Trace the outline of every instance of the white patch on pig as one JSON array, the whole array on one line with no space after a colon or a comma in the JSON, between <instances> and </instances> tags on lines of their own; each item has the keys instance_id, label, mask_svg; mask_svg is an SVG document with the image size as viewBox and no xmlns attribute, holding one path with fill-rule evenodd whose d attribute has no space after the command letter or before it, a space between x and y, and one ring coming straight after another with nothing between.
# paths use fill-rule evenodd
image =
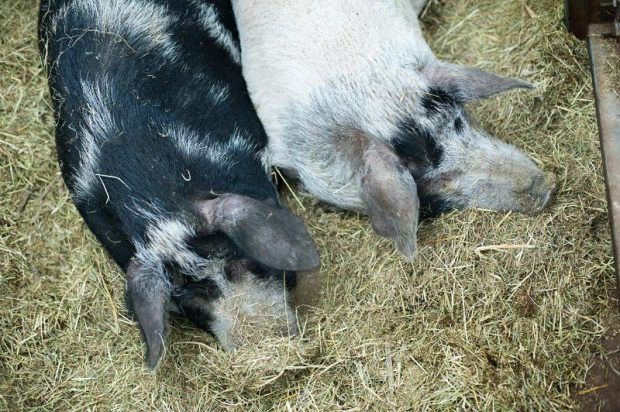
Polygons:
<instances>
[{"instance_id":1,"label":"white patch on pig","mask_svg":"<svg viewBox=\"0 0 620 412\"><path fill-rule=\"evenodd\" d=\"M194 158L198 157L218 165L231 168L235 166L234 158L239 154L254 156L258 159L257 146L244 136L237 130L224 142L218 141L207 136L201 136L196 131L184 126L175 125L165 129L162 133L162 135L173 139L177 148L188 158Z\"/></svg>"},{"instance_id":2,"label":"white patch on pig","mask_svg":"<svg viewBox=\"0 0 620 412\"><path fill-rule=\"evenodd\" d=\"M84 107L84 122L77 131L81 143L80 150L80 160L78 168L74 172L75 200L83 200L92 194L94 185L101 184L97 176L97 169L99 165L100 147L104 141L121 133L109 109L110 101L113 95L112 89L107 79L103 78L97 82L91 82L81 81L80 83L85 102Z\"/></svg>"},{"instance_id":3,"label":"white patch on pig","mask_svg":"<svg viewBox=\"0 0 620 412\"><path fill-rule=\"evenodd\" d=\"M231 32L225 28L221 22L217 11L214 5L201 3L195 3L199 10L198 17L203 27L218 44L226 50L237 64L241 64L241 52L238 45L235 41Z\"/></svg>"},{"instance_id":4,"label":"white patch on pig","mask_svg":"<svg viewBox=\"0 0 620 412\"><path fill-rule=\"evenodd\" d=\"M190 225L178 219L166 217L162 214L157 217L153 220L149 215L147 211L138 208L135 212L139 214L141 210L142 217L147 218L150 222L146 230L144 239L134 239L134 242L137 246L136 257L143 262L164 262L169 261L178 264L183 271L189 274L199 270L203 259L193 252L188 249L187 242L191 237L195 236L195 231Z\"/></svg>"},{"instance_id":5,"label":"white patch on pig","mask_svg":"<svg viewBox=\"0 0 620 412\"><path fill-rule=\"evenodd\" d=\"M211 304L211 312L215 318L211 326L212 331L224 349L228 351L233 350L247 341L265 336L285 336L297 333L296 316L289 303L285 285L260 279L248 272L246 275L234 282L228 282L224 285L219 285L223 295Z\"/></svg>"},{"instance_id":6,"label":"white patch on pig","mask_svg":"<svg viewBox=\"0 0 620 412\"><path fill-rule=\"evenodd\" d=\"M257 149L256 145L247 138L236 128L229 140L226 142L225 147L232 151L239 152L252 153L256 153Z\"/></svg>"},{"instance_id":7,"label":"white patch on pig","mask_svg":"<svg viewBox=\"0 0 620 412\"><path fill-rule=\"evenodd\" d=\"M227 85L214 82L211 84L208 92L215 104L220 104L225 102L229 98L230 94L230 87Z\"/></svg>"},{"instance_id":8,"label":"white patch on pig","mask_svg":"<svg viewBox=\"0 0 620 412\"><path fill-rule=\"evenodd\" d=\"M165 7L146 0L75 0L65 4L54 17L50 25L52 33L62 30L69 36L79 37L83 31L98 32L103 35L117 36L120 41L126 42L127 46L141 53L151 53L155 51L169 59L174 59L178 51L178 45L173 41L172 28L179 20ZM84 27L60 27L70 17L84 22Z\"/></svg>"}]
</instances>

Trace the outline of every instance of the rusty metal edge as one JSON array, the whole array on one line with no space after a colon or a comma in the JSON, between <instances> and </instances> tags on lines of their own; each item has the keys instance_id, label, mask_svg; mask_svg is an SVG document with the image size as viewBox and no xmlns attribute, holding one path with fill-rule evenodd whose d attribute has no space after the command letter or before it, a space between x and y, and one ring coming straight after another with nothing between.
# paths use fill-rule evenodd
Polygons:
<instances>
[{"instance_id":1,"label":"rusty metal edge","mask_svg":"<svg viewBox=\"0 0 620 412\"><path fill-rule=\"evenodd\" d=\"M594 89L601 148L606 181L610 221L612 233L617 285L617 296L620 300L620 248L618 244L620 240L620 98L615 94L611 80L605 71L609 58L610 52L620 56L620 46L617 39L604 37L614 30L611 24L593 24L589 25L588 46L591 62L592 81Z\"/></svg>"}]
</instances>

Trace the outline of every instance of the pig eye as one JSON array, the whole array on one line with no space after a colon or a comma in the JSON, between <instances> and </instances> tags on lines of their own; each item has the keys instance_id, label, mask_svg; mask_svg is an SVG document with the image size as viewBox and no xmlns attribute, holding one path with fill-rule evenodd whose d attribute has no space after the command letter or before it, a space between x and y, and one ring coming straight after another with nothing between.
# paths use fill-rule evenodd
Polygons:
<instances>
[{"instance_id":1,"label":"pig eye","mask_svg":"<svg viewBox=\"0 0 620 412\"><path fill-rule=\"evenodd\" d=\"M457 133L462 133L464 129L464 124L463 120L459 115L454 121L454 128Z\"/></svg>"}]
</instances>

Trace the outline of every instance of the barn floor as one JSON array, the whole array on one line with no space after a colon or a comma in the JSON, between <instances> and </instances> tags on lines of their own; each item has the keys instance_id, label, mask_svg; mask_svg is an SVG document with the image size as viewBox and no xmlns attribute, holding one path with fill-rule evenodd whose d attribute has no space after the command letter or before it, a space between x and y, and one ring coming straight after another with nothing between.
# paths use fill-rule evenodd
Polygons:
<instances>
[{"instance_id":1,"label":"barn floor","mask_svg":"<svg viewBox=\"0 0 620 412\"><path fill-rule=\"evenodd\" d=\"M538 217L480 211L456 212L422 224L416 262L402 261L390 243L374 236L366 218L311 205L313 201L299 192L297 199L284 191L285 202L306 220L323 255L323 302L309 317L302 340L266 340L231 354L223 353L212 339L184 321L173 320L166 359L155 375L143 370L139 331L128 317L123 304L123 276L95 242L72 205L60 177L54 154L53 124L46 84L36 49L36 1L0 1L0 337L0 409L13 410L412 410L561 410L577 408L577 402L601 389L585 378L596 359L607 359L615 349L600 343L612 323L618 325L613 266L604 187L586 47L564 31L560 2L553 0L506 2L479 0L436 1L424 19L432 47L443 58L526 79L539 84L536 92L516 92L472 107L483 127L526 150L546 169L557 173L560 188L553 205Z\"/></svg>"}]
</instances>

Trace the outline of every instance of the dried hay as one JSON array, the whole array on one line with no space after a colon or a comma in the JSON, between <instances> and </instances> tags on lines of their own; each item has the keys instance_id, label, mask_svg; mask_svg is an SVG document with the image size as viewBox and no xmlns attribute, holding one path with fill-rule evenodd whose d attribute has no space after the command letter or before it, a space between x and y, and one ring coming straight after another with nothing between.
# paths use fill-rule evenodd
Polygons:
<instances>
[{"instance_id":1,"label":"dried hay","mask_svg":"<svg viewBox=\"0 0 620 412\"><path fill-rule=\"evenodd\" d=\"M390 243L374 236L365 217L312 206L312 200L298 192L299 202L285 194L288 205L305 218L322 252L324 303L310 317L302 339L265 341L230 354L221 352L212 339L184 321L173 320L166 359L156 374L144 372L138 330L127 317L122 300L123 278L86 229L67 196L55 160L52 122L46 85L36 50L36 5L34 0L0 3L0 386L0 409L239 410L505 409L537 410L575 408L570 393L582 384L605 327L603 321L614 314L614 278L599 147L585 46L566 33L561 21L561 3L554 0L507 2L488 0L461 0L432 6L426 18L433 48L441 57L532 80L540 87L533 93L519 92L477 105L474 109L484 127L524 149L559 177L560 187L555 204L539 217L478 211L456 212L421 225L419 257L413 265L402 260Z\"/></svg>"}]
</instances>

